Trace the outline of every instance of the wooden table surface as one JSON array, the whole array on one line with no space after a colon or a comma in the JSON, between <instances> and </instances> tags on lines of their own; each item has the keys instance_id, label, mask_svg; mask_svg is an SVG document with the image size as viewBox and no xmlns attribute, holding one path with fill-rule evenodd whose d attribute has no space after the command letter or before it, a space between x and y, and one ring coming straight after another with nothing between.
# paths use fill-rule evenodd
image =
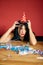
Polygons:
<instances>
[{"instance_id":1,"label":"wooden table surface","mask_svg":"<svg viewBox=\"0 0 43 65\"><path fill-rule=\"evenodd\" d=\"M0 49L0 65L43 65L43 56L36 54L32 54L22 55L22 56L18 54L16 54L16 52L9 50L7 50L3 48L4 49ZM35 49L39 49L43 51L43 42L39 42L34 46L29 44L29 46ZM17 41L13 41L8 43L11 43L13 45L24 45L28 44L28 43ZM11 56L10 57L8 56L9 52ZM3 45L6 44L5 42ZM41 59L39 59L40 56Z\"/></svg>"}]
</instances>

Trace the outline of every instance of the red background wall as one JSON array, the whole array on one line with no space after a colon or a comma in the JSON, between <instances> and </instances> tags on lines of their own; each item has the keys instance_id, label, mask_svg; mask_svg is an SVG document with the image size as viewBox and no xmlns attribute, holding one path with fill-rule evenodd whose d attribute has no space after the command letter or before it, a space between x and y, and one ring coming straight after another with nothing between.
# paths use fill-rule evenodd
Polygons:
<instances>
[{"instance_id":1,"label":"red background wall","mask_svg":"<svg viewBox=\"0 0 43 65\"><path fill-rule=\"evenodd\" d=\"M27 18L28 19L32 20L31 21L32 26L32 30L35 32L36 36L43 36L43 0L0 0L0 35L1 35L6 32L9 27L11 27L14 21L17 20L21 19L23 11L24 12L25 10Z\"/></svg>"}]
</instances>

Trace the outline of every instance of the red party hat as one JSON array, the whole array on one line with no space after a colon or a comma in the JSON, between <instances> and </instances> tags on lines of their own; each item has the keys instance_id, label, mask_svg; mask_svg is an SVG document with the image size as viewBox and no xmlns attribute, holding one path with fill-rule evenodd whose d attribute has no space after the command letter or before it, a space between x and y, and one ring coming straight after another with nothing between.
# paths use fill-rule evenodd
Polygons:
<instances>
[{"instance_id":1,"label":"red party hat","mask_svg":"<svg viewBox=\"0 0 43 65\"><path fill-rule=\"evenodd\" d=\"M23 14L21 21L23 22L26 22L26 16L24 11Z\"/></svg>"}]
</instances>

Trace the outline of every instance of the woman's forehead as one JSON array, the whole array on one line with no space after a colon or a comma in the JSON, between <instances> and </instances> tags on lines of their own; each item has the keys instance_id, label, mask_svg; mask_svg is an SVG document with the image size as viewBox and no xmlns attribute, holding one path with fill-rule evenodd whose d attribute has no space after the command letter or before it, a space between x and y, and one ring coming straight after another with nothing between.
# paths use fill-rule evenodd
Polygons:
<instances>
[{"instance_id":1,"label":"woman's forehead","mask_svg":"<svg viewBox=\"0 0 43 65\"><path fill-rule=\"evenodd\" d=\"M25 25L23 25L22 28L25 28Z\"/></svg>"},{"instance_id":2,"label":"woman's forehead","mask_svg":"<svg viewBox=\"0 0 43 65\"><path fill-rule=\"evenodd\" d=\"M25 25L21 25L18 29L18 30L25 29Z\"/></svg>"},{"instance_id":3,"label":"woman's forehead","mask_svg":"<svg viewBox=\"0 0 43 65\"><path fill-rule=\"evenodd\" d=\"M22 30L22 28L25 29L25 25L22 25L21 28Z\"/></svg>"}]
</instances>

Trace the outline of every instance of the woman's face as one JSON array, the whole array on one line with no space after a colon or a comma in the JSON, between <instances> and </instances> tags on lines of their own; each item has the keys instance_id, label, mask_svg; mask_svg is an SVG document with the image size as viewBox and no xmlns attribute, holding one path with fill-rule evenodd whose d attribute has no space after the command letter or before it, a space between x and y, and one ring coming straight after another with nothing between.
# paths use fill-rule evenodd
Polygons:
<instances>
[{"instance_id":1,"label":"woman's face","mask_svg":"<svg viewBox=\"0 0 43 65\"><path fill-rule=\"evenodd\" d=\"M20 37L24 37L26 33L26 30L24 24L21 28L19 33Z\"/></svg>"}]
</instances>

